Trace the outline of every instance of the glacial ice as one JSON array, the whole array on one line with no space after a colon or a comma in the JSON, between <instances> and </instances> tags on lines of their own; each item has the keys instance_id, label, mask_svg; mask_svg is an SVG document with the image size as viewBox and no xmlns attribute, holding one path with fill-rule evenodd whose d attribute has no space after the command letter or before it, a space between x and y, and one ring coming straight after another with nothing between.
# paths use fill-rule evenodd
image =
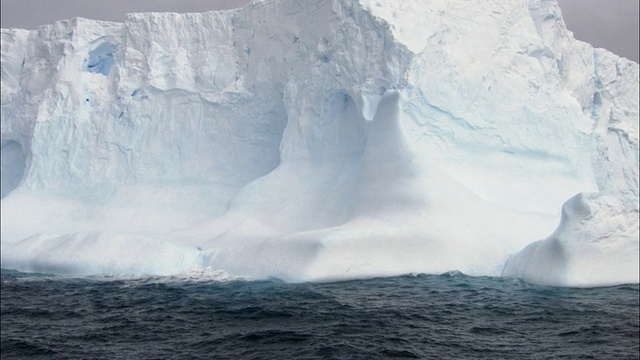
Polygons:
<instances>
[{"instance_id":1,"label":"glacial ice","mask_svg":"<svg viewBox=\"0 0 640 360\"><path fill-rule=\"evenodd\" d=\"M638 64L574 39L565 26L556 1L528 0L432 1L322 0L257 0L238 10L185 14L163 13L128 14L123 24L74 18L34 30L1 29L2 167L1 234L2 268L65 274L190 274L210 269L234 276L275 277L288 281L322 281L456 270L472 275L515 276L535 283L560 286L596 286L639 281Z\"/></svg>"},{"instance_id":2,"label":"glacial ice","mask_svg":"<svg viewBox=\"0 0 640 360\"><path fill-rule=\"evenodd\" d=\"M113 43L105 42L100 42L98 46L94 49L89 51L88 57L85 61L84 70L94 73L99 73L105 75L109 74L110 70L114 63L113 53L115 52L117 45Z\"/></svg>"}]
</instances>

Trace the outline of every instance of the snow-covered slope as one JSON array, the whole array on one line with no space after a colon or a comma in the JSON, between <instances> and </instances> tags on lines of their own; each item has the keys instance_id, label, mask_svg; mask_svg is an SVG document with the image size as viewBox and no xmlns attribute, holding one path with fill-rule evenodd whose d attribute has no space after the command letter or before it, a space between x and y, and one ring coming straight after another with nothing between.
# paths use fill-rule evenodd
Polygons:
<instances>
[{"instance_id":1,"label":"snow-covered slope","mask_svg":"<svg viewBox=\"0 0 640 360\"><path fill-rule=\"evenodd\" d=\"M77 274L113 273L170 274L209 268L240 276L278 277L288 281L326 280L456 270L470 274L518 276L533 282L565 286L586 286L638 281L638 64L575 40L566 29L555 1L530 0L432 1L320 0L255 1L243 9L195 14L129 14L123 24L73 18L31 31L2 29L2 267L22 270Z\"/></svg>"}]
</instances>

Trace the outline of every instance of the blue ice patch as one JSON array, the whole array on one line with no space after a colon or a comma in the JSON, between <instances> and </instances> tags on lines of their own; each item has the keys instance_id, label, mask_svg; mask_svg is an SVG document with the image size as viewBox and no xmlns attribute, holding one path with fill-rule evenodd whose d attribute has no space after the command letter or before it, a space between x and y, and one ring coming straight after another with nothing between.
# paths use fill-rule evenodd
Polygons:
<instances>
[{"instance_id":1,"label":"blue ice patch","mask_svg":"<svg viewBox=\"0 0 640 360\"><path fill-rule=\"evenodd\" d=\"M117 44L110 43L108 42L104 42L94 49L89 52L89 56L85 61L84 69L83 70L94 73L100 73L104 75L108 75L112 66L114 63L114 53L117 47Z\"/></svg>"}]
</instances>

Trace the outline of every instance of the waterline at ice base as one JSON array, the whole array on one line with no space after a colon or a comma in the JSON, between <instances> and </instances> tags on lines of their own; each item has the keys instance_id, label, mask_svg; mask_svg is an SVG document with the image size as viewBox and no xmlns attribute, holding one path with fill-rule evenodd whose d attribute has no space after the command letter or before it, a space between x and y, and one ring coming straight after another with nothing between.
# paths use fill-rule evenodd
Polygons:
<instances>
[{"instance_id":1,"label":"waterline at ice base","mask_svg":"<svg viewBox=\"0 0 640 360\"><path fill-rule=\"evenodd\" d=\"M2 29L1 82L2 201L1 210L2 268L68 275L170 275L214 271L240 277L281 279L288 282L341 280L418 273L436 274L455 270L469 275L518 277L532 283L556 286L599 286L639 282L639 64L574 39L565 26L557 2L537 0L428 1L318 0L259 0L237 10L187 14L159 13L129 14L122 24L76 18L33 30Z\"/></svg>"}]
</instances>

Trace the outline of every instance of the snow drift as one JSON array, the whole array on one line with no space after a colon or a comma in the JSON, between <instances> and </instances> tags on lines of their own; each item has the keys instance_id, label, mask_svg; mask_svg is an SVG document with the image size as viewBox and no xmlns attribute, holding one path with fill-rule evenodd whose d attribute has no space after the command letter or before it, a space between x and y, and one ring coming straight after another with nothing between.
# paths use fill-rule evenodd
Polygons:
<instances>
[{"instance_id":1,"label":"snow drift","mask_svg":"<svg viewBox=\"0 0 640 360\"><path fill-rule=\"evenodd\" d=\"M536 283L565 286L593 286L638 281L638 73L638 64L573 39L554 0L484 0L470 4L464 1L280 0L256 2L237 10L191 14L153 13L128 15L123 24L76 18L31 30L2 29L2 268L69 274L172 274L209 268L240 276L276 277L289 281L317 281L455 270L469 274L517 276Z\"/></svg>"}]
</instances>

